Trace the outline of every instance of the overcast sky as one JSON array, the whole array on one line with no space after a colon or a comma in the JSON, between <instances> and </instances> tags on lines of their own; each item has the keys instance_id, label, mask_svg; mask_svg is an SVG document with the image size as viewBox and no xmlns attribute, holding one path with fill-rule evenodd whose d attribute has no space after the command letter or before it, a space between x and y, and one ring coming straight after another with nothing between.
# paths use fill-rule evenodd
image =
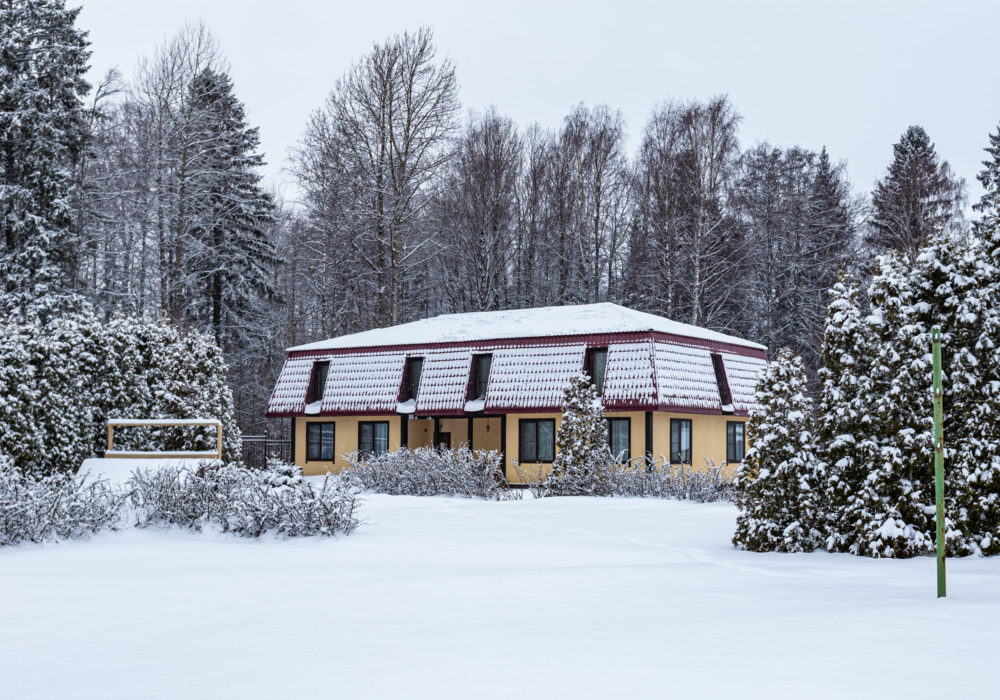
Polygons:
<instances>
[{"instance_id":1,"label":"overcast sky","mask_svg":"<svg viewBox=\"0 0 1000 700\"><path fill-rule=\"evenodd\" d=\"M311 111L320 106L337 78L373 44L394 33L429 24L434 30L439 52L455 62L465 109L477 111L494 104L523 126L535 121L554 128L576 103L607 104L624 112L633 149L653 106L667 98L700 99L726 92L744 118L740 136L745 147L764 139L776 145L818 149L826 145L834 159L845 160L856 189L867 192L887 168L893 144L910 123L927 129L939 152L968 183L973 201L981 191L975 179L988 137L1000 120L1000 3L990 1L798 2L550 2L509 0L487 4L433 0L347 2L291 0L84 0L79 25L90 32L94 75L116 65L129 77L139 58L191 20L204 18L228 56L238 96L246 103L251 123L260 126L269 184L284 188L286 160Z\"/></svg>"}]
</instances>

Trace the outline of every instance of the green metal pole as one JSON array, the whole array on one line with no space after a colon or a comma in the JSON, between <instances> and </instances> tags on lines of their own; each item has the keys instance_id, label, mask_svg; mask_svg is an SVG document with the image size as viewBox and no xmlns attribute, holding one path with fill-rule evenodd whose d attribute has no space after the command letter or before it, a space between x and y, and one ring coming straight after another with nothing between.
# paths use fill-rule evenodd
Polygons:
<instances>
[{"instance_id":1,"label":"green metal pole","mask_svg":"<svg viewBox=\"0 0 1000 700\"><path fill-rule=\"evenodd\" d=\"M936 505L936 547L937 569L937 597L946 597L945 558L944 513L943 437L943 401L941 347L941 330L935 327L932 331L934 421L934 444L935 454L934 458Z\"/></svg>"}]
</instances>

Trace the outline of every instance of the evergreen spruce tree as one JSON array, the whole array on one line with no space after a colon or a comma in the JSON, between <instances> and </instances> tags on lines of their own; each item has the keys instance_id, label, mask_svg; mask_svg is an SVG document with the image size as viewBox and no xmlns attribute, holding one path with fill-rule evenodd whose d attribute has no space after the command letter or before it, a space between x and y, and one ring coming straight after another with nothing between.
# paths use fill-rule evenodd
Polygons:
<instances>
[{"instance_id":1,"label":"evergreen spruce tree","mask_svg":"<svg viewBox=\"0 0 1000 700\"><path fill-rule=\"evenodd\" d=\"M263 156L256 151L260 142L258 129L249 127L246 121L244 105L234 95L232 82L227 74L206 68L194 78L191 89L192 110L202 118L206 147L198 159L196 224L192 232L191 262L193 289L189 290L189 316L195 326L213 335L219 344L228 350L237 350L245 345L264 309L263 303L273 301L276 296L273 280L277 260L270 234L274 221L274 202L261 186L258 170L263 164Z\"/></svg>"},{"instance_id":2,"label":"evergreen spruce tree","mask_svg":"<svg viewBox=\"0 0 1000 700\"><path fill-rule=\"evenodd\" d=\"M1000 125L995 133L989 136L990 145L985 149L989 157L982 162L984 169L976 176L985 191L978 203L973 205L973 209L981 215L981 219L975 223L975 230L985 241L1000 235Z\"/></svg>"},{"instance_id":3,"label":"evergreen spruce tree","mask_svg":"<svg viewBox=\"0 0 1000 700\"><path fill-rule=\"evenodd\" d=\"M814 271L820 278L814 281L813 287L826 290L833 286L840 270L846 269L853 261L856 245L855 237L856 231L850 208L848 185L842 174L832 164L825 146L817 158L814 175L811 183L808 202L809 216L808 255L818 262Z\"/></svg>"},{"instance_id":4,"label":"evergreen spruce tree","mask_svg":"<svg viewBox=\"0 0 1000 700\"><path fill-rule=\"evenodd\" d=\"M753 443L737 470L735 482L736 503L740 511L733 540L735 547L748 550L792 552L811 551L822 544L824 527L822 507L824 466L818 457L812 423L812 403L806 393L806 374L801 358L792 355L788 349L782 349L768 365L757 386L757 407L752 410L747 428Z\"/></svg>"},{"instance_id":5,"label":"evergreen spruce tree","mask_svg":"<svg viewBox=\"0 0 1000 700\"><path fill-rule=\"evenodd\" d=\"M950 230L955 222L961 222L961 208L964 198L964 183L952 176L948 164L940 159L926 131L918 126L910 126L893 149L894 155L886 176L877 185L872 197L873 213L870 223L868 242L877 251L895 250L909 254L914 260L920 247L933 236Z\"/></svg>"},{"instance_id":6,"label":"evergreen spruce tree","mask_svg":"<svg viewBox=\"0 0 1000 700\"><path fill-rule=\"evenodd\" d=\"M557 452L550 477L546 481L546 488L563 495L595 495L601 492L601 472L612 460L609 447L607 426L599 396L589 376L583 374L573 377L564 391L562 406L562 420L556 438Z\"/></svg>"},{"instance_id":7,"label":"evergreen spruce tree","mask_svg":"<svg viewBox=\"0 0 1000 700\"><path fill-rule=\"evenodd\" d=\"M77 300L68 295L68 259L71 246L71 169L84 144L86 130L81 98L90 88L84 79L89 56L87 35L73 26L80 9L66 9L64 0L11 0L0 4L0 281L0 310L9 314L48 317L54 312L77 306Z\"/></svg>"},{"instance_id":8,"label":"evergreen spruce tree","mask_svg":"<svg viewBox=\"0 0 1000 700\"><path fill-rule=\"evenodd\" d=\"M848 513L857 515L856 499L868 475L877 446L873 436L874 427L869 410L871 395L870 372L873 354L864 319L859 284L840 278L830 291L830 299L822 348L823 367L817 372L821 388L817 432L821 457L826 465L827 475L824 498L826 502L826 547L832 551L847 551L854 543L860 522L842 517Z\"/></svg>"}]
</instances>

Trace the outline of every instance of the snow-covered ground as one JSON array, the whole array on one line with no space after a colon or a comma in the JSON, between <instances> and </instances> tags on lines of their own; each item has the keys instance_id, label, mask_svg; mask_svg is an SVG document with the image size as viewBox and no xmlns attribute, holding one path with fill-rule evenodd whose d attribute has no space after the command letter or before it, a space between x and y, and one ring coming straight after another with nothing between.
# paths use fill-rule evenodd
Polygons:
<instances>
[{"instance_id":1,"label":"snow-covered ground","mask_svg":"<svg viewBox=\"0 0 1000 700\"><path fill-rule=\"evenodd\" d=\"M81 542L0 549L0 698L627 698L706 697L831 698L995 698L1000 690L1000 560L950 560L948 600L935 599L934 560L877 561L842 555L763 555L733 551L729 543L736 513L731 505L628 499L552 499L497 503L444 498L367 496L366 525L346 539L255 540L178 531L124 531Z\"/></svg>"}]
</instances>

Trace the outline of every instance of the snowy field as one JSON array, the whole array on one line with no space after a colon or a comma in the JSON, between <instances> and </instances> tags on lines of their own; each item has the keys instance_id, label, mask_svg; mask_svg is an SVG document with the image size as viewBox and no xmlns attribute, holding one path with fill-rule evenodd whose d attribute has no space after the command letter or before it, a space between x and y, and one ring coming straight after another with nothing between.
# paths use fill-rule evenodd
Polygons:
<instances>
[{"instance_id":1,"label":"snowy field","mask_svg":"<svg viewBox=\"0 0 1000 700\"><path fill-rule=\"evenodd\" d=\"M442 498L367 496L366 525L345 539L254 540L178 531L128 531L60 545L24 546L0 551L0 698L555 698L708 697L829 698L996 698L1000 687L1000 560L950 560L948 600L934 599L934 560L876 561L843 555L762 555L734 551L728 544L737 511L730 505L627 499L553 499L498 503Z\"/></svg>"}]
</instances>

